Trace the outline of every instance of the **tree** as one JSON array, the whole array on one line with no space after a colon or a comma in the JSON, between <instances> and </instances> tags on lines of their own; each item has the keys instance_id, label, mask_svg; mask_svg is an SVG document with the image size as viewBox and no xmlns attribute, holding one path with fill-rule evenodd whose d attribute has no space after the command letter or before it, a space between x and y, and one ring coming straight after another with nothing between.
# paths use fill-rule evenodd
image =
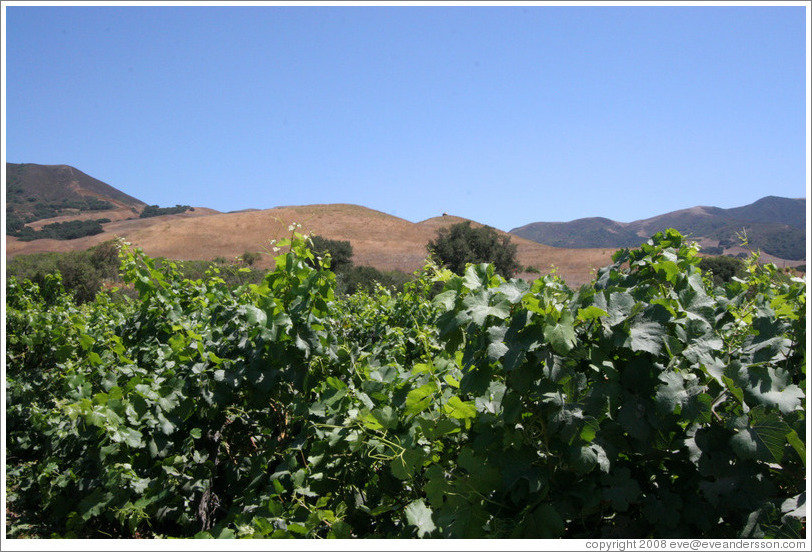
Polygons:
<instances>
[{"instance_id":1,"label":"tree","mask_svg":"<svg viewBox=\"0 0 812 552\"><path fill-rule=\"evenodd\" d=\"M436 239L429 242L427 248L430 254L434 256L436 260L457 274L463 274L467 263L491 263L499 274L506 278L513 276L520 266L516 258L517 246L511 243L510 237L506 235L500 236L493 228L485 226L473 228L469 220L452 226L439 229Z\"/></svg>"},{"instance_id":2,"label":"tree","mask_svg":"<svg viewBox=\"0 0 812 552\"><path fill-rule=\"evenodd\" d=\"M323 258L327 254L331 256L330 269L336 273L352 268L353 264L352 258L353 254L352 244L348 241L341 241L328 239L318 235L311 236L312 246L311 250L318 259L311 265L315 268L321 268L320 258Z\"/></svg>"},{"instance_id":3,"label":"tree","mask_svg":"<svg viewBox=\"0 0 812 552\"><path fill-rule=\"evenodd\" d=\"M745 272L745 264L741 259L727 256L713 256L700 259L699 266L703 272L709 272L712 274L714 285L720 286L730 281L734 277L742 277Z\"/></svg>"}]
</instances>

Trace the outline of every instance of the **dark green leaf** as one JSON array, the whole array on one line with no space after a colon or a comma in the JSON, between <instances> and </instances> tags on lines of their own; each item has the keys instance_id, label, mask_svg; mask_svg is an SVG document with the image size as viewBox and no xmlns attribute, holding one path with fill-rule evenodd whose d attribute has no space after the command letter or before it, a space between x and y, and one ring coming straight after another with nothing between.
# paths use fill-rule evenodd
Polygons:
<instances>
[{"instance_id":1,"label":"dark green leaf","mask_svg":"<svg viewBox=\"0 0 812 552\"><path fill-rule=\"evenodd\" d=\"M633 351L645 351L657 355L662 351L664 341L665 331L663 327L660 323L638 319L630 325L628 345Z\"/></svg>"},{"instance_id":2,"label":"dark green leaf","mask_svg":"<svg viewBox=\"0 0 812 552\"><path fill-rule=\"evenodd\" d=\"M787 441L787 436L791 430L787 424L775 413L765 413L763 409L759 408L750 411L751 422L750 427L739 430L731 439L731 445L735 453L743 459L756 459L768 462L781 462L784 452L784 446Z\"/></svg>"},{"instance_id":3,"label":"dark green leaf","mask_svg":"<svg viewBox=\"0 0 812 552\"><path fill-rule=\"evenodd\" d=\"M542 504L527 515L517 526L512 536L515 538L535 538L542 539L559 538L564 534L565 530L564 522L561 517L552 505L548 504Z\"/></svg>"}]
</instances>

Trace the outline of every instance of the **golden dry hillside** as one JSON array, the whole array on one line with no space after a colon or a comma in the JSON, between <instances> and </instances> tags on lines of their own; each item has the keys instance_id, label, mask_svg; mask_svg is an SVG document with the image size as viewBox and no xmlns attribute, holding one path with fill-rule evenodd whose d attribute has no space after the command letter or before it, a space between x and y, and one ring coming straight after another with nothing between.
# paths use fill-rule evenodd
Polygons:
<instances>
[{"instance_id":1,"label":"golden dry hillside","mask_svg":"<svg viewBox=\"0 0 812 552\"><path fill-rule=\"evenodd\" d=\"M273 263L270 241L290 236L289 226L294 223L301 224L301 232L321 235L332 240L347 240L352 244L355 264L372 266L381 270L397 270L411 272L421 267L427 255L426 244L435 237L438 229L467 219L454 216L442 216L415 223L378 211L355 205L331 204L282 207L264 210L224 213L202 208L181 214L129 220L115 220L104 225L104 233L73 240L63 241L45 239L23 242L7 236L7 256L36 252L82 250L115 237L122 237L141 248L149 255L181 260L212 260L217 257L233 258L247 251L265 253L257 266L270 268ZM568 284L575 286L590 281L594 269L611 262L612 249L563 249L546 246L511 235L512 242L517 244L519 261L524 266L533 266L547 274L554 265ZM54 220L39 221L44 225ZM532 278L533 274L522 275Z\"/></svg>"}]
</instances>

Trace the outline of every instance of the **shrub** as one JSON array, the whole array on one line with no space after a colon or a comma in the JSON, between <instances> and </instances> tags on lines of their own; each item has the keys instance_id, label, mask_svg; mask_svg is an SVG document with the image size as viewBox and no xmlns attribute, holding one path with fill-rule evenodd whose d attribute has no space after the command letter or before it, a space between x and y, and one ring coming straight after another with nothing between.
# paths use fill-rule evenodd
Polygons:
<instances>
[{"instance_id":1,"label":"shrub","mask_svg":"<svg viewBox=\"0 0 812 552\"><path fill-rule=\"evenodd\" d=\"M242 262L247 266L253 266L255 262L260 259L260 252L255 252L245 251L241 257Z\"/></svg>"}]
</instances>

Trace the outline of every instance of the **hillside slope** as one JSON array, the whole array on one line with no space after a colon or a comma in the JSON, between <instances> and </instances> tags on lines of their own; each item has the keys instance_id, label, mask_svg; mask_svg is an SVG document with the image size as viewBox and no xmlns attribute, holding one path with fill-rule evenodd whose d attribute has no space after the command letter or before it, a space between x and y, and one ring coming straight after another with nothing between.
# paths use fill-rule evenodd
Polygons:
<instances>
[{"instance_id":1,"label":"hillside slope","mask_svg":"<svg viewBox=\"0 0 812 552\"><path fill-rule=\"evenodd\" d=\"M6 205L7 213L12 213L18 216L37 216L39 212L47 212L42 206L49 206L58 212L48 214L74 214L78 211L102 209L86 209L95 200L109 204L109 210L122 209L133 212L137 212L144 207L145 203L123 192L68 165L43 165L27 163L23 164L6 163Z\"/></svg>"},{"instance_id":2,"label":"hillside slope","mask_svg":"<svg viewBox=\"0 0 812 552\"><path fill-rule=\"evenodd\" d=\"M148 255L183 260L212 260L217 257L231 259L247 251L264 253L256 265L265 268L271 268L273 253L271 241L290 236L289 226L295 223L302 224L300 232L317 234L330 239L351 241L355 264L372 266L381 270L415 271L423 265L427 256L426 243L435 238L438 228L468 219L453 216L439 217L416 223L357 205L330 204L324 205L290 206L256 211L233 213L205 212L198 208L194 214L171 215L151 218L114 221L106 224L102 234L66 241L42 239L25 243L12 237L7 237L7 256L37 252L82 250L115 237L122 237L143 249ZM517 244L518 257L522 266L533 266L546 273L555 265L559 274L572 285L579 285L591 280L591 271L610 262L612 250L591 249L571 250L549 247L511 235L512 242Z\"/></svg>"}]
</instances>

